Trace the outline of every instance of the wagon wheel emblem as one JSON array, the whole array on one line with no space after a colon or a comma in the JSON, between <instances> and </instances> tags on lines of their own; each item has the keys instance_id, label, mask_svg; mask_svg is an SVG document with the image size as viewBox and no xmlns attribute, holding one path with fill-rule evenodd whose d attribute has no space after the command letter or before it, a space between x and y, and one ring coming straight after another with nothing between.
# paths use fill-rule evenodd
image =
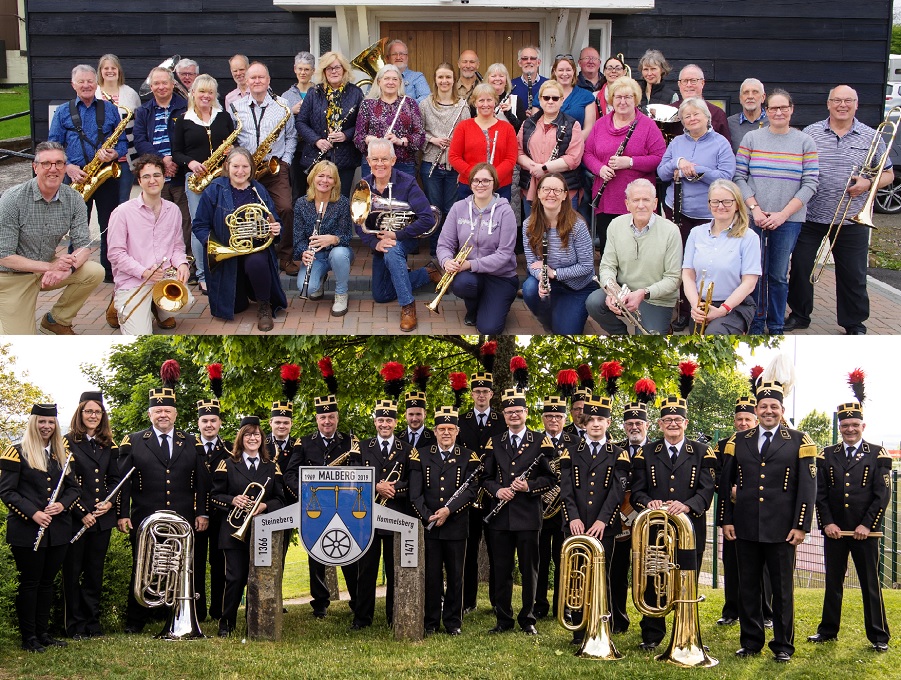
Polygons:
<instances>
[{"instance_id":1,"label":"wagon wheel emblem","mask_svg":"<svg viewBox=\"0 0 901 680\"><path fill-rule=\"evenodd\" d=\"M350 537L346 532L339 529L331 529L323 535L321 542L323 552L330 558L342 558L348 554L351 548L351 541Z\"/></svg>"}]
</instances>

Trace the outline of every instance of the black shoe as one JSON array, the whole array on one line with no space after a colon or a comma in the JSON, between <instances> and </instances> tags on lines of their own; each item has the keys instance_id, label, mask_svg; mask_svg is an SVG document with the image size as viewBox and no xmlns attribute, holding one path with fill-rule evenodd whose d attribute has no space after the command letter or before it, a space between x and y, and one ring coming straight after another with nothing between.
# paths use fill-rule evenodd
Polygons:
<instances>
[{"instance_id":1,"label":"black shoe","mask_svg":"<svg viewBox=\"0 0 901 680\"><path fill-rule=\"evenodd\" d=\"M867 331L866 327L862 325L852 327L848 327L844 330L846 335L866 335Z\"/></svg>"},{"instance_id":2,"label":"black shoe","mask_svg":"<svg viewBox=\"0 0 901 680\"><path fill-rule=\"evenodd\" d=\"M783 329L786 333L798 330L803 330L809 328L810 322L803 322L795 316L790 315L786 320Z\"/></svg>"},{"instance_id":3,"label":"black shoe","mask_svg":"<svg viewBox=\"0 0 901 680\"><path fill-rule=\"evenodd\" d=\"M138 634L142 633L142 627L140 628L133 626L125 626L124 633L129 635Z\"/></svg>"},{"instance_id":4,"label":"black shoe","mask_svg":"<svg viewBox=\"0 0 901 680\"><path fill-rule=\"evenodd\" d=\"M69 644L67 642L53 638L46 634L37 637L41 645L45 647L49 647L53 646L58 647L65 647Z\"/></svg>"},{"instance_id":5,"label":"black shoe","mask_svg":"<svg viewBox=\"0 0 901 680\"><path fill-rule=\"evenodd\" d=\"M583 638L573 637L570 642L571 645L578 646L582 644L583 640Z\"/></svg>"},{"instance_id":6,"label":"black shoe","mask_svg":"<svg viewBox=\"0 0 901 680\"><path fill-rule=\"evenodd\" d=\"M612 628L612 633L617 635L624 634L627 632L628 628L614 628L613 630Z\"/></svg>"},{"instance_id":7,"label":"black shoe","mask_svg":"<svg viewBox=\"0 0 901 680\"><path fill-rule=\"evenodd\" d=\"M364 624L357 622L353 622L350 627L350 629L354 631L358 631L368 627L368 624Z\"/></svg>"},{"instance_id":8,"label":"black shoe","mask_svg":"<svg viewBox=\"0 0 901 680\"><path fill-rule=\"evenodd\" d=\"M527 625L522 627L522 631L527 635L533 636L537 636L538 632L534 625Z\"/></svg>"},{"instance_id":9,"label":"black shoe","mask_svg":"<svg viewBox=\"0 0 901 680\"><path fill-rule=\"evenodd\" d=\"M773 655L773 660L778 663L788 663L791 659L791 655L786 652L782 651L783 652L778 652Z\"/></svg>"},{"instance_id":10,"label":"black shoe","mask_svg":"<svg viewBox=\"0 0 901 680\"><path fill-rule=\"evenodd\" d=\"M511 626L503 626L499 624L494 627L487 632L490 634L496 634L508 632L514 628Z\"/></svg>"},{"instance_id":11,"label":"black shoe","mask_svg":"<svg viewBox=\"0 0 901 680\"><path fill-rule=\"evenodd\" d=\"M459 628L451 628L446 631L448 635L453 636L457 636L461 635L461 629Z\"/></svg>"},{"instance_id":12,"label":"black shoe","mask_svg":"<svg viewBox=\"0 0 901 680\"><path fill-rule=\"evenodd\" d=\"M689 321L689 317L680 315L672 324L672 330L675 332L683 331L687 328Z\"/></svg>"},{"instance_id":13,"label":"black shoe","mask_svg":"<svg viewBox=\"0 0 901 680\"><path fill-rule=\"evenodd\" d=\"M231 630L227 627L220 627L218 631L218 637L222 638L226 638L229 637L230 631Z\"/></svg>"},{"instance_id":14,"label":"black shoe","mask_svg":"<svg viewBox=\"0 0 901 680\"><path fill-rule=\"evenodd\" d=\"M325 611L313 611L313 614L314 618L319 619L323 619L327 616Z\"/></svg>"},{"instance_id":15,"label":"black shoe","mask_svg":"<svg viewBox=\"0 0 901 680\"><path fill-rule=\"evenodd\" d=\"M424 630L424 637L428 637L437 633L437 629L433 628L428 628Z\"/></svg>"},{"instance_id":16,"label":"black shoe","mask_svg":"<svg viewBox=\"0 0 901 680\"><path fill-rule=\"evenodd\" d=\"M832 641L836 641L838 639L836 635L828 635L817 633L807 637L807 642L818 643L823 643Z\"/></svg>"},{"instance_id":17,"label":"black shoe","mask_svg":"<svg viewBox=\"0 0 901 680\"><path fill-rule=\"evenodd\" d=\"M639 649L646 651L653 651L658 647L659 643L647 642L643 642L638 645Z\"/></svg>"},{"instance_id":18,"label":"black shoe","mask_svg":"<svg viewBox=\"0 0 901 680\"><path fill-rule=\"evenodd\" d=\"M543 610L535 610L533 611L533 615L538 619L542 619L547 618L549 614L549 610L545 610L541 609Z\"/></svg>"},{"instance_id":19,"label":"black shoe","mask_svg":"<svg viewBox=\"0 0 901 680\"><path fill-rule=\"evenodd\" d=\"M90 634L80 633L76 633L71 636L71 640L78 641L85 640L90 638Z\"/></svg>"},{"instance_id":20,"label":"black shoe","mask_svg":"<svg viewBox=\"0 0 901 680\"><path fill-rule=\"evenodd\" d=\"M467 312L464 317L464 325L472 327L476 325L476 312L471 313Z\"/></svg>"},{"instance_id":21,"label":"black shoe","mask_svg":"<svg viewBox=\"0 0 901 680\"><path fill-rule=\"evenodd\" d=\"M92 638L101 638L105 637L104 633L102 631L99 630L95 631L91 631L86 635Z\"/></svg>"},{"instance_id":22,"label":"black shoe","mask_svg":"<svg viewBox=\"0 0 901 680\"><path fill-rule=\"evenodd\" d=\"M873 650L880 653L888 651L888 644L883 642L879 642L872 645Z\"/></svg>"},{"instance_id":23,"label":"black shoe","mask_svg":"<svg viewBox=\"0 0 901 680\"><path fill-rule=\"evenodd\" d=\"M773 627L773 620L771 619L764 619L764 620L763 624L765 629L772 629Z\"/></svg>"},{"instance_id":24,"label":"black shoe","mask_svg":"<svg viewBox=\"0 0 901 680\"><path fill-rule=\"evenodd\" d=\"M761 653L759 649L755 651L743 647L738 649L735 653L736 657L745 658L758 655Z\"/></svg>"},{"instance_id":25,"label":"black shoe","mask_svg":"<svg viewBox=\"0 0 901 680\"><path fill-rule=\"evenodd\" d=\"M37 637L30 637L22 642L22 649L31 652L38 653L42 653L46 652L46 648L41 644Z\"/></svg>"},{"instance_id":26,"label":"black shoe","mask_svg":"<svg viewBox=\"0 0 901 680\"><path fill-rule=\"evenodd\" d=\"M738 621L734 618L727 617L723 617L717 620L716 624L720 626L731 626L733 625Z\"/></svg>"}]
</instances>

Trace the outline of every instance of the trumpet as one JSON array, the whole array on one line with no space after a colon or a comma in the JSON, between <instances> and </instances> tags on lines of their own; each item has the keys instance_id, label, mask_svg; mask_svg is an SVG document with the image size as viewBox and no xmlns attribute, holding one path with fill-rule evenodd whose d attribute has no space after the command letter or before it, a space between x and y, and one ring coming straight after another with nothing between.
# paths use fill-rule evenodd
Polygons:
<instances>
[{"instance_id":1,"label":"trumpet","mask_svg":"<svg viewBox=\"0 0 901 680\"><path fill-rule=\"evenodd\" d=\"M262 485L253 481L247 485L242 495L249 496L255 492L255 495L249 507L239 508L237 505L232 508L227 518L228 524L236 530L230 536L245 543L247 540L253 518L256 515L265 495L265 489L272 477L268 477Z\"/></svg>"},{"instance_id":2,"label":"trumpet","mask_svg":"<svg viewBox=\"0 0 901 680\"><path fill-rule=\"evenodd\" d=\"M170 267L165 270L164 278L148 288L144 289L151 281L156 272L163 268L169 258L163 258L151 271L148 277L134 291L124 303L120 311L124 312L135 297L143 291L142 295L120 321L120 324L125 324L149 295L158 309L171 314L175 314L183 310L192 299L186 285L177 279L177 271L176 267Z\"/></svg>"},{"instance_id":3,"label":"trumpet","mask_svg":"<svg viewBox=\"0 0 901 680\"><path fill-rule=\"evenodd\" d=\"M337 458L326 465L328 466L342 466L350 456L360 456L359 441L355 435L351 435L351 446L348 451L342 454Z\"/></svg>"},{"instance_id":4,"label":"trumpet","mask_svg":"<svg viewBox=\"0 0 901 680\"><path fill-rule=\"evenodd\" d=\"M855 177L860 176L872 182L861 210L855 215L849 218L851 222L875 229L872 219L875 197L878 191L878 182L887 161L899 127L899 122L891 118L901 116L901 106L895 106L888 113L882 123L877 127L872 141L862 164L854 169L848 178L829 227L821 242L809 279L811 284L817 284L830 258L841 228L848 216L854 198L849 193ZM876 160L879 144L886 134L890 135L883 154Z\"/></svg>"},{"instance_id":5,"label":"trumpet","mask_svg":"<svg viewBox=\"0 0 901 680\"><path fill-rule=\"evenodd\" d=\"M621 310L623 316L629 324L635 326L638 331L645 335L651 334L641 323L641 313L638 309L633 312L627 309L625 302L626 296L632 292L626 284L620 286L611 276L602 287L605 292L615 299L617 308Z\"/></svg>"},{"instance_id":6,"label":"trumpet","mask_svg":"<svg viewBox=\"0 0 901 680\"><path fill-rule=\"evenodd\" d=\"M445 271L437 285L436 292L438 293L434 300L426 306L431 313L440 314L439 306L443 297L446 293L458 272L449 272ZM468 244L472 237L471 231L460 250L452 261L462 265L474 247Z\"/></svg>"},{"instance_id":7,"label":"trumpet","mask_svg":"<svg viewBox=\"0 0 901 680\"><path fill-rule=\"evenodd\" d=\"M694 335L704 335L707 327L707 321L712 302L714 289L714 284L712 281L708 283L705 289L706 270L703 270L699 290L699 297L698 308L704 315L701 323L694 325Z\"/></svg>"},{"instance_id":8,"label":"trumpet","mask_svg":"<svg viewBox=\"0 0 901 680\"><path fill-rule=\"evenodd\" d=\"M383 481L390 483L400 481L401 477L400 468L401 463L397 460L389 473ZM378 504L385 506L390 498L379 495Z\"/></svg>"}]
</instances>

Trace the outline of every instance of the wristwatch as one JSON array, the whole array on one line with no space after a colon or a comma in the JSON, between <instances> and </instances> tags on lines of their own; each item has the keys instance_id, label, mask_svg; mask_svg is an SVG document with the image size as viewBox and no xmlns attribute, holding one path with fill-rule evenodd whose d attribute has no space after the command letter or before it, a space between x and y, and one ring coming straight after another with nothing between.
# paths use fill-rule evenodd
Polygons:
<instances>
[{"instance_id":1,"label":"wristwatch","mask_svg":"<svg viewBox=\"0 0 901 680\"><path fill-rule=\"evenodd\" d=\"M649 300L650 298L650 291L647 289L645 289L644 300Z\"/></svg>"},{"instance_id":2,"label":"wristwatch","mask_svg":"<svg viewBox=\"0 0 901 680\"><path fill-rule=\"evenodd\" d=\"M543 164L542 166L542 170L546 173L548 172L548 168L546 164Z\"/></svg>"},{"instance_id":3,"label":"wristwatch","mask_svg":"<svg viewBox=\"0 0 901 680\"><path fill-rule=\"evenodd\" d=\"M749 205L749 210L753 211L755 209L759 207L759 204L755 203L754 205L750 206Z\"/></svg>"}]
</instances>

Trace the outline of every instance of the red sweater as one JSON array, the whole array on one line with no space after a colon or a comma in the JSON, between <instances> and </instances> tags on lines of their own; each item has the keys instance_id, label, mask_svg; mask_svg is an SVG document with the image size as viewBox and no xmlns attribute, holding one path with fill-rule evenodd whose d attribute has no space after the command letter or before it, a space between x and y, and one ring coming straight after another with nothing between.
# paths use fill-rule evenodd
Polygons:
<instances>
[{"instance_id":1,"label":"red sweater","mask_svg":"<svg viewBox=\"0 0 901 680\"><path fill-rule=\"evenodd\" d=\"M505 121L496 121L488 130L488 141L486 142L485 132L480 128L475 119L467 119L460 122L454 130L448 155L450 164L459 174L459 182L468 185L470 172L475 164L488 161L488 147L496 142L493 164L498 174L501 187L512 184L513 170L516 163L518 151L516 133L512 125Z\"/></svg>"}]
</instances>

